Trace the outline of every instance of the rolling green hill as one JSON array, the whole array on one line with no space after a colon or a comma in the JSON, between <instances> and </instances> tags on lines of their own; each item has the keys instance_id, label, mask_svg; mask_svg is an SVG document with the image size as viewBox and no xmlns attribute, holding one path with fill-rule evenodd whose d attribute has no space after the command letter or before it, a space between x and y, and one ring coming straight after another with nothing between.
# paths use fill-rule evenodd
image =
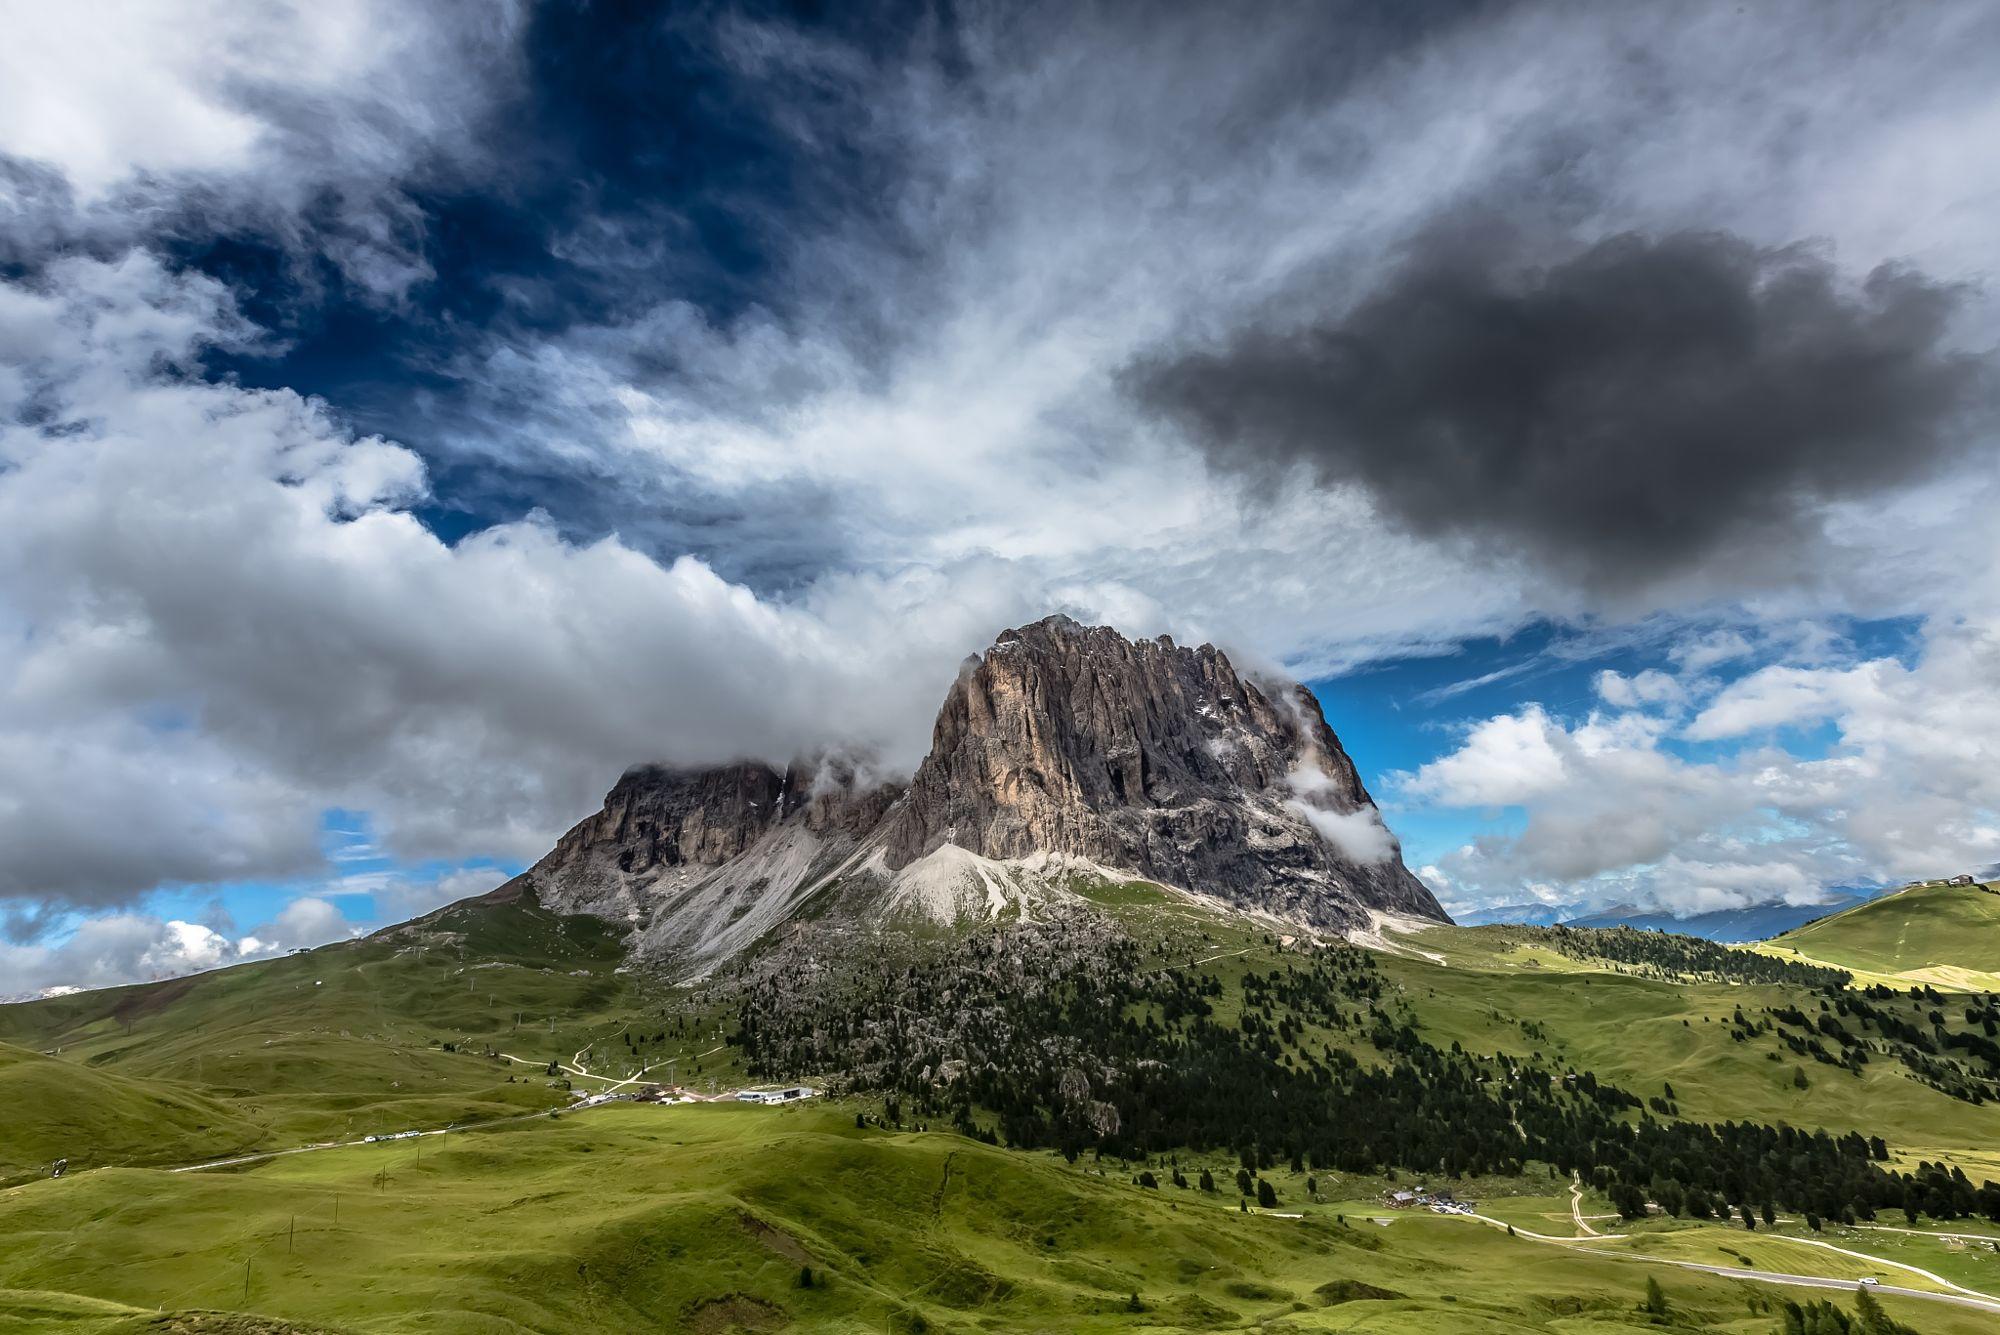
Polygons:
<instances>
[{"instance_id":1,"label":"rolling green hill","mask_svg":"<svg viewBox=\"0 0 2000 1335\"><path fill-rule=\"evenodd\" d=\"M2000 888L1993 885L1951 886L1915 886L1816 921L1763 943L1767 951L1826 963L1909 985L1920 983L1953 990L2000 991Z\"/></svg>"},{"instance_id":2,"label":"rolling green hill","mask_svg":"<svg viewBox=\"0 0 2000 1335\"><path fill-rule=\"evenodd\" d=\"M179 1122L229 1128L201 1142L224 1151L250 1143L286 1145L509 1115L566 1101L544 1072L551 1059L572 1067L579 1052L601 1045L594 1069L623 1077L650 1060L717 1046L684 1016L678 1035L641 1022L656 1015L637 1002L618 942L602 921L549 914L530 903L475 901L376 937L185 978L0 1007L0 1042L58 1055L36 1067L35 1116L0 1127L0 1165L34 1165L69 1147L35 1128L75 1118L99 1131L106 1146L151 1141L143 1099L79 1099L93 1081L125 1080L131 1088L198 1092L230 1109L230 1118L184 1116ZM141 1162L98 1155L93 1162Z\"/></svg>"},{"instance_id":3,"label":"rolling green hill","mask_svg":"<svg viewBox=\"0 0 2000 1335\"><path fill-rule=\"evenodd\" d=\"M373 938L187 979L0 1008L0 1164L20 1176L67 1152L80 1171L0 1191L0 1331L257 1330L1022 1330L1206 1329L1613 1332L1651 1327L1633 1308L1649 1272L1670 1289L1680 1329L1767 1335L1781 1291L1662 1265L1666 1259L1815 1258L1811 1247L1688 1220L1642 1219L1579 1250L1525 1235L1571 1236L1567 1175L1533 1159L1456 1183L1501 1224L1405 1213L1370 1222L1413 1169L1319 1170L1266 1161L1280 1203L1270 1215L1237 1209L1237 1149L1148 1146L1129 1161L985 1144L998 1123L968 1108L970 1135L878 1124L883 1094L796 1109L614 1105L543 1117L570 1096L666 1066L698 1086L747 1084L744 1018L726 983L667 989L632 973L606 925L489 897ZM1960 1165L1975 1182L1999 1173L2000 1101L1974 1102L1892 1059L1850 1066L1812 1020L1831 1014L1823 974L1649 935L1553 934L1518 927L1391 932L1363 964L1343 963L1345 1020L1285 1001L1277 981L1315 968L1308 944L1140 883L1079 886L1128 934L1139 971L1187 970L1215 1026L1247 1034L1288 1073L1335 1051L1382 1071L1411 1043L1549 1073L1587 1073L1655 1105L1621 1117L1753 1122L1886 1138L1892 1167ZM1842 1246L1894 1246L1963 1284L2000 1292L2000 1269L1940 1238L1853 1233ZM452 1123L473 1128L447 1136L318 1150L178 1175L155 1166ZM1986 1329L1990 1317L1903 1301L1897 1315L1928 1333ZM928 944L876 944L847 958L866 971L926 967ZM802 976L836 1002L846 983L821 960ZM1878 1004L1898 1022L1930 1023L1915 997ZM1847 1257L1812 1273L1860 1274L1871 1262ZM1217 1194L1171 1184L1211 1168ZM1156 1027L1163 1013L1142 1007L1130 1024Z\"/></svg>"},{"instance_id":4,"label":"rolling green hill","mask_svg":"<svg viewBox=\"0 0 2000 1335\"><path fill-rule=\"evenodd\" d=\"M221 1100L184 1086L129 1077L0 1043L0 1106L6 1129L0 1136L0 1185L44 1174L54 1160L66 1158L72 1171L113 1164L177 1163L257 1148L266 1132Z\"/></svg>"},{"instance_id":5,"label":"rolling green hill","mask_svg":"<svg viewBox=\"0 0 2000 1335\"><path fill-rule=\"evenodd\" d=\"M1274 1214L1240 1213L1232 1196L1133 1186L1127 1169L996 1149L950 1135L859 1129L841 1108L617 1107L452 1138L449 1144L368 1146L294 1157L238 1173L171 1176L119 1169L0 1195L0 1234L16 1243L0 1254L0 1330L10 1304L48 1309L50 1291L82 1292L137 1312L234 1309L314 1328L385 1331L662 1330L963 1331L1364 1330L1398 1334L1640 1331L1658 1325L1636 1310L1649 1272L1663 1282L1678 1330L1768 1332L1778 1294L1718 1277L1624 1258L1518 1238L1472 1220L1297 1202ZM1934 1335L1989 1330L1991 1318L1942 1306L1891 1298L1891 1311ZM71 1329L120 1329L101 1311L79 1312Z\"/></svg>"}]
</instances>

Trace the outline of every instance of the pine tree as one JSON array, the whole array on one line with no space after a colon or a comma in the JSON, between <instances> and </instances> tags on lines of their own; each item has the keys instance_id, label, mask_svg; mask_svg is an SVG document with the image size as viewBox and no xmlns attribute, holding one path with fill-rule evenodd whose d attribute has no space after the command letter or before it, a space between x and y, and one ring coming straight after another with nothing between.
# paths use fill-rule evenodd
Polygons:
<instances>
[{"instance_id":1,"label":"pine tree","mask_svg":"<svg viewBox=\"0 0 2000 1335\"><path fill-rule=\"evenodd\" d=\"M1858 1288L1856 1299L1858 1328L1862 1335L1909 1335L1909 1328L1897 1323L1886 1314L1876 1297L1866 1288Z\"/></svg>"},{"instance_id":2,"label":"pine tree","mask_svg":"<svg viewBox=\"0 0 2000 1335\"><path fill-rule=\"evenodd\" d=\"M1640 1309L1650 1315L1663 1317L1668 1314L1668 1305L1664 1292L1656 1278L1648 1277L1646 1285L1645 1297Z\"/></svg>"}]
</instances>

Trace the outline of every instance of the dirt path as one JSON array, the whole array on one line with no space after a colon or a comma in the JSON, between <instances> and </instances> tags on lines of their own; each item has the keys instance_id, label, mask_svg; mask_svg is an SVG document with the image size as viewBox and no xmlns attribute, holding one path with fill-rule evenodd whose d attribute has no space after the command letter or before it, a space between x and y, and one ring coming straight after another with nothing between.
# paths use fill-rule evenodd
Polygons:
<instances>
[{"instance_id":1,"label":"dirt path","mask_svg":"<svg viewBox=\"0 0 2000 1335\"><path fill-rule=\"evenodd\" d=\"M1570 1189L1571 1197L1571 1214L1580 1236L1593 1237L1601 1236L1586 1220L1582 1212L1582 1189L1580 1181L1580 1174L1574 1174Z\"/></svg>"}]
</instances>

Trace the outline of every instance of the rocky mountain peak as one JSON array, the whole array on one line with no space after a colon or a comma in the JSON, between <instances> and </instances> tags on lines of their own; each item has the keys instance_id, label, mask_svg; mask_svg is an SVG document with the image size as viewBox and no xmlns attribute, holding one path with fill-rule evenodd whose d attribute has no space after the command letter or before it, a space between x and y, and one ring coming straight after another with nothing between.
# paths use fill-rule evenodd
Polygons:
<instances>
[{"instance_id":1,"label":"rocky mountain peak","mask_svg":"<svg viewBox=\"0 0 2000 1335\"><path fill-rule=\"evenodd\" d=\"M1166 636L1132 641L1113 629L1055 616L1002 632L984 653L967 658L937 714L930 751L907 786L880 783L838 757L777 767L753 759L698 769L638 766L618 780L601 811L578 824L523 878L548 905L630 922L642 953L689 970L709 967L792 921L815 897L839 899L844 914L995 912L1033 899L1019 881L1080 863L1151 880L1234 906L1333 931L1366 926L1370 908L1442 919L1436 900L1403 866L1398 848L1312 694L1293 682L1252 680L1211 644L1185 648Z\"/></svg>"},{"instance_id":2,"label":"rocky mountain peak","mask_svg":"<svg viewBox=\"0 0 2000 1335\"><path fill-rule=\"evenodd\" d=\"M1047 852L1074 856L1237 903L1335 927L1358 925L1369 906L1442 917L1434 899L1408 872L1356 771L1308 690L1290 683L1261 684L1245 679L1217 647L1178 647L1170 637L1131 641L1109 627L1086 627L1058 615L1002 634L953 683L934 727L932 748L891 820L886 838L888 866L898 868L949 843L995 860Z\"/></svg>"}]
</instances>

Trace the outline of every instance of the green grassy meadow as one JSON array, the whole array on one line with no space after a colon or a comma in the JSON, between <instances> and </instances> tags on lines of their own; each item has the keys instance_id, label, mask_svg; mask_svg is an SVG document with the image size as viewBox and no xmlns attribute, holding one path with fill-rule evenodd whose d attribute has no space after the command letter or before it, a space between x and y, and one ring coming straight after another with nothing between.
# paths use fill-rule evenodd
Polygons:
<instances>
[{"instance_id":1,"label":"green grassy meadow","mask_svg":"<svg viewBox=\"0 0 2000 1335\"><path fill-rule=\"evenodd\" d=\"M179 1163L213 1154L253 1148L263 1141L266 1131L220 1098L191 1087L129 1077L0 1043L0 1109L5 1109L6 1133L0 1136L0 1183L44 1175L56 1160L68 1157L72 1170L116 1164Z\"/></svg>"},{"instance_id":2,"label":"green grassy meadow","mask_svg":"<svg viewBox=\"0 0 2000 1335\"><path fill-rule=\"evenodd\" d=\"M605 924L520 904L473 904L446 910L411 930L181 979L0 1007L0 1093L28 1113L0 1134L0 1184L65 1154L75 1165L186 1160L506 1116L567 1103L562 1080L587 1091L674 1057L681 1079L733 1081L729 1051L713 1036L716 1018L680 1001L673 1033L659 1006L642 1002L631 978L617 971L623 952ZM545 1070L550 1059L572 1067L579 1052L596 1079Z\"/></svg>"},{"instance_id":3,"label":"green grassy meadow","mask_svg":"<svg viewBox=\"0 0 2000 1335\"><path fill-rule=\"evenodd\" d=\"M2000 1142L2000 1104L1971 1105L1923 1084L1895 1062L1875 1061L1859 1075L1797 1058L1769 1034L1743 1044L1732 1039L1727 1022L1739 1005L1747 1012L1801 1000L1798 989L1767 985L1670 981L1566 956L1528 943L1506 927L1428 927L1407 935L1391 934L1378 963L1419 1034L1434 1045L1529 1058L1539 1054L1649 1097L1672 1085L1681 1116L1698 1121L1748 1120L1885 1136L1909 1158L1958 1163L1977 1180L2000 1175L1992 1154ZM1245 973L1282 966L1283 956L1269 930L1190 907L1144 900L1128 889L1109 899L1135 934L1151 934L1194 956L1233 990ZM1306 1043L1347 1048L1366 1062L1377 1055L1352 1032L1307 1029ZM1236 1018L1228 996L1217 1004L1223 1021ZM1794 1075L1804 1066L1808 1087L1798 1089Z\"/></svg>"},{"instance_id":4,"label":"green grassy meadow","mask_svg":"<svg viewBox=\"0 0 2000 1335\"><path fill-rule=\"evenodd\" d=\"M1763 944L1766 951L1826 963L1909 985L1920 983L1951 990L2000 991L2000 890L1991 885L1915 886L1810 923Z\"/></svg>"},{"instance_id":5,"label":"green grassy meadow","mask_svg":"<svg viewBox=\"0 0 2000 1335\"><path fill-rule=\"evenodd\" d=\"M1670 1291L1677 1329L1767 1334L1778 1290L1653 1263L1749 1255L1841 1275L1859 1265L1785 1237L1660 1219L1596 1227L1632 1236L1573 1248L1506 1235L1504 1226L1569 1238L1569 1182L1532 1163L1519 1177L1451 1183L1499 1224L1384 1209L1389 1177L1319 1174L1314 1200L1302 1174L1271 1168L1282 1217L1238 1211L1230 1156L1176 1156L1190 1179L1212 1167L1221 1193L1136 1186L1140 1166L996 1148L952 1134L855 1125L875 1104L615 1106L547 1116L571 1097L645 1070L727 1090L747 1082L722 1036L732 1019L719 995L653 987L628 972L610 929L517 901L462 904L395 933L191 978L0 1008L0 1331L742 1331L1340 1330L1390 1332L1611 1332L1658 1328L1634 1309L1650 1272ZM1735 1042L1729 1015L1804 998L1787 987L1673 981L1541 950L1505 929L1434 928L1384 941L1384 1003L1435 1045L1542 1058L1652 1096L1671 1082L1682 1117L1774 1121L1887 1136L1899 1164L1944 1160L1993 1177L2000 1108L1952 1099L1882 1061L1862 1073L1812 1065L1805 1091L1772 1037ZM1245 973L1285 967L1289 947L1279 931L1132 883L1085 888L1161 959L1194 962L1221 981L1217 1017L1235 1019ZM1901 1258L1971 1288L2000 1289L2000 1255L1925 1227L1913 1235L1841 1229L1840 1246ZM164 1166L449 1124L450 1137L329 1148L188 1174ZM1905 1299L1890 1306L1923 1332L1994 1330L1995 1317ZM1295 1041L1380 1058L1355 1032L1308 1027ZM46 1164L66 1155L72 1173L49 1181ZM1585 1193L1586 1216L1610 1213L1603 1198Z\"/></svg>"},{"instance_id":6,"label":"green grassy meadow","mask_svg":"<svg viewBox=\"0 0 2000 1335\"><path fill-rule=\"evenodd\" d=\"M1246 1213L1201 1192L1137 1189L1120 1175L937 1134L858 1130L844 1107L615 1106L432 1141L334 1149L227 1172L176 1174L113 1168L0 1193L0 1329L139 1330L152 1315L229 1309L305 1329L500 1332L535 1330L1115 1331L1244 1329L1409 1332L1623 1331L1654 1328L1635 1310L1648 1267L1515 1238L1472 1221L1408 1214L1387 1225L1317 1212L1298 1220ZM1764 1331L1759 1288L1690 1271L1659 1271L1683 1330ZM1992 1328L1975 1313L1892 1301L1900 1316L1946 1335ZM90 1295L66 1312L59 1293Z\"/></svg>"}]
</instances>

